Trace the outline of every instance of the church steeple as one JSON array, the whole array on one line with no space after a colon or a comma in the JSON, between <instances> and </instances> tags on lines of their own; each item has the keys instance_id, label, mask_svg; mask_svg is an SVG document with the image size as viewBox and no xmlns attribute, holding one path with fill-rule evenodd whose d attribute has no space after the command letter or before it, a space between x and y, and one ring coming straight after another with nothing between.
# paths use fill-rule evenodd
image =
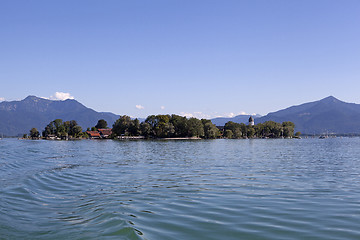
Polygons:
<instances>
[{"instance_id":1,"label":"church steeple","mask_svg":"<svg viewBox=\"0 0 360 240\"><path fill-rule=\"evenodd\" d=\"M249 119L249 124L248 125L250 126L254 126L254 119L251 115Z\"/></svg>"}]
</instances>

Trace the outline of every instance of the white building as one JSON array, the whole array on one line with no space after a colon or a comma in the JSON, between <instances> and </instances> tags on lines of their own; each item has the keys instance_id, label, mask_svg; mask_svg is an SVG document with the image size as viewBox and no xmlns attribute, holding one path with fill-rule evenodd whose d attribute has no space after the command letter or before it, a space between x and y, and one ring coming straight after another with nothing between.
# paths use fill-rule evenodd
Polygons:
<instances>
[{"instance_id":1,"label":"white building","mask_svg":"<svg viewBox=\"0 0 360 240\"><path fill-rule=\"evenodd\" d=\"M248 125L250 126L254 126L254 119L251 115L249 119L249 124Z\"/></svg>"}]
</instances>

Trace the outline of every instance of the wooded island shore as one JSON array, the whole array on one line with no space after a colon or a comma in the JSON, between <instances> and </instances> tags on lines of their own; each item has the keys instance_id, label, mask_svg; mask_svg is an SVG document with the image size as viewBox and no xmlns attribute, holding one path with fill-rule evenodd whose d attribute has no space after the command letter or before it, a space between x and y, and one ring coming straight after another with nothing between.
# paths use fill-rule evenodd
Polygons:
<instances>
[{"instance_id":1,"label":"wooded island shore","mask_svg":"<svg viewBox=\"0 0 360 240\"><path fill-rule=\"evenodd\" d=\"M41 137L39 131L35 128L31 129L29 135L24 134L23 139L69 140L86 139L163 139L167 140L200 139L215 139L219 138L234 139L261 138L291 138L300 136L300 132L294 133L295 124L291 122L278 123L273 121L269 121L255 125L254 120L251 116L247 125L244 123L237 123L230 121L223 126L215 126L209 119L188 118L173 114L171 115L150 115L142 123L137 119L133 119L126 115L120 116L118 120L109 128L107 123L104 119L100 119L96 125L84 131L82 129L75 120L67 121L60 119L56 119L48 124L42 132Z\"/></svg>"}]
</instances>

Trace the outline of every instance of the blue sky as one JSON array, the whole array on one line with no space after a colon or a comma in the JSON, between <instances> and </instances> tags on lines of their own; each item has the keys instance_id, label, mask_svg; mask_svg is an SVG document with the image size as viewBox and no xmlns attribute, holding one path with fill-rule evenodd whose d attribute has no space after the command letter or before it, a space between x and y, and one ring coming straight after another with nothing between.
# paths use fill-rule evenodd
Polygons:
<instances>
[{"instance_id":1,"label":"blue sky","mask_svg":"<svg viewBox=\"0 0 360 240\"><path fill-rule=\"evenodd\" d=\"M0 100L8 101L22 99L29 95L51 98L73 97L85 105L99 111L107 111L139 117L144 117L151 114L172 113L201 117L230 116L242 113L253 113L266 114L286 107L320 99L332 95L344 101L360 103L360 0L337 1L327 0L284 0L212 1L181 0L128 1L108 0L104 1L78 0L44 1L36 0L0 0Z\"/></svg>"}]
</instances>

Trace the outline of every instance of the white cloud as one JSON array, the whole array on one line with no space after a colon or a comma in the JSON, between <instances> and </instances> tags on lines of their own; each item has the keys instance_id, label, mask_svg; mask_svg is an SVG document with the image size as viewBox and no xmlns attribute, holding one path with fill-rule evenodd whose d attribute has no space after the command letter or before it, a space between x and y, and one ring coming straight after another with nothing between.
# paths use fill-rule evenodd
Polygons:
<instances>
[{"instance_id":1,"label":"white cloud","mask_svg":"<svg viewBox=\"0 0 360 240\"><path fill-rule=\"evenodd\" d=\"M163 110L165 109L165 106L163 106L159 107Z\"/></svg>"},{"instance_id":2,"label":"white cloud","mask_svg":"<svg viewBox=\"0 0 360 240\"><path fill-rule=\"evenodd\" d=\"M0 102L5 101L5 98L1 97L0 98Z\"/></svg>"},{"instance_id":3,"label":"white cloud","mask_svg":"<svg viewBox=\"0 0 360 240\"><path fill-rule=\"evenodd\" d=\"M241 112L236 115L258 115L255 113L248 113L241 111L243 112Z\"/></svg>"},{"instance_id":4,"label":"white cloud","mask_svg":"<svg viewBox=\"0 0 360 240\"><path fill-rule=\"evenodd\" d=\"M250 114L243 111L242 112L234 113L233 112L220 114L215 117L223 117L232 118L239 115L257 115L255 114Z\"/></svg>"},{"instance_id":5,"label":"white cloud","mask_svg":"<svg viewBox=\"0 0 360 240\"><path fill-rule=\"evenodd\" d=\"M188 118L194 117L200 119L207 119L211 118L211 116L207 114L200 112L195 112L191 113L181 112L180 115L183 116L187 117Z\"/></svg>"},{"instance_id":6,"label":"white cloud","mask_svg":"<svg viewBox=\"0 0 360 240\"><path fill-rule=\"evenodd\" d=\"M140 105L139 105L134 106L138 109L144 109L144 106Z\"/></svg>"},{"instance_id":7,"label":"white cloud","mask_svg":"<svg viewBox=\"0 0 360 240\"><path fill-rule=\"evenodd\" d=\"M255 114L250 114L245 112L233 113L234 112L226 113L222 113L214 112L210 113L196 112L182 112L178 115L184 116L188 118L193 117L200 119L204 118L205 119L209 119L222 117L231 118L240 115L257 115Z\"/></svg>"},{"instance_id":8,"label":"white cloud","mask_svg":"<svg viewBox=\"0 0 360 240\"><path fill-rule=\"evenodd\" d=\"M55 96L50 96L50 99L53 100L63 100L70 99L74 99L74 98L70 93L58 92L57 92L53 95Z\"/></svg>"}]
</instances>

